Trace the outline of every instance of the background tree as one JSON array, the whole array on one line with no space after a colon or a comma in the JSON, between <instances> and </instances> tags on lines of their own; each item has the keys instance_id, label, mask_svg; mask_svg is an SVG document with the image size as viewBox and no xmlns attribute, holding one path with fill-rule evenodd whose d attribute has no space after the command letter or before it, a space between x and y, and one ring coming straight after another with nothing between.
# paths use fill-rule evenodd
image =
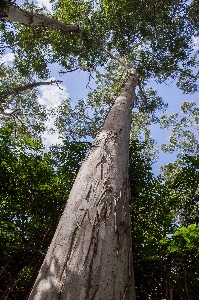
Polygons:
<instances>
[{"instance_id":1,"label":"background tree","mask_svg":"<svg viewBox=\"0 0 199 300\"><path fill-rule=\"evenodd\" d=\"M52 242L34 286L29 299L54 298L60 296L68 299L95 298L118 298L135 299L134 282L132 263L132 257L129 202L128 165L128 150L133 101L135 97L136 75L133 70L120 95L116 100L109 113L101 130L92 145L91 149L81 167L74 183L65 209L58 226Z\"/></svg>"},{"instance_id":2,"label":"background tree","mask_svg":"<svg viewBox=\"0 0 199 300\"><path fill-rule=\"evenodd\" d=\"M62 82L60 80L36 81L29 77L23 77L18 71L15 66L6 66L2 63L0 66L0 120L1 126L5 125L6 127L8 122L13 125L14 131L15 136L19 134L26 135L33 138L41 138L42 133L46 130L46 122L50 112L44 105L39 104L38 97L39 94L38 87L46 85L58 84Z\"/></svg>"},{"instance_id":3,"label":"background tree","mask_svg":"<svg viewBox=\"0 0 199 300\"><path fill-rule=\"evenodd\" d=\"M162 174L155 179L151 171L152 160L148 153L143 154L143 143L142 146L142 151L135 152L139 144L134 146L133 159L133 164L130 164L130 169L133 187L132 205L134 258L137 299L145 299L150 296L153 300L162 298L171 299L194 299L197 297L198 271L199 266L197 257L198 253L198 190L199 186L198 171L198 160L196 152L197 146L196 129L194 134L194 130L198 120L198 107L193 103L184 102L181 108L186 117L179 118L177 113L170 116L163 115L161 119L161 124L162 128L172 128L172 133L170 139L170 145L163 145L164 151L178 151L178 158L174 163L170 163L162 167ZM183 143L178 143L180 139ZM140 171L143 170L144 174Z\"/></svg>"}]
</instances>

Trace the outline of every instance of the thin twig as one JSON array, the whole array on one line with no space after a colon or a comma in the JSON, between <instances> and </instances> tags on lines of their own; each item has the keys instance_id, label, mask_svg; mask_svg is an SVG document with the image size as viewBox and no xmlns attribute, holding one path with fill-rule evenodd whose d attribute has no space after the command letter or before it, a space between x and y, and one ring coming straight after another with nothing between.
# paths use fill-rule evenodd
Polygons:
<instances>
[{"instance_id":1,"label":"thin twig","mask_svg":"<svg viewBox=\"0 0 199 300\"><path fill-rule=\"evenodd\" d=\"M0 280L2 278L3 274L4 273L6 269L13 257L14 256L10 256L10 257L5 265L2 270L0 274Z\"/></svg>"},{"instance_id":2,"label":"thin twig","mask_svg":"<svg viewBox=\"0 0 199 300\"><path fill-rule=\"evenodd\" d=\"M57 73L61 74L65 74L68 73L73 72L79 69L79 67L76 68L71 70L65 71L60 71Z\"/></svg>"},{"instance_id":3,"label":"thin twig","mask_svg":"<svg viewBox=\"0 0 199 300\"><path fill-rule=\"evenodd\" d=\"M176 70L181 72L182 74L186 74L185 75L195 79L199 78L199 70L196 75L191 74L187 72L179 67L177 67Z\"/></svg>"},{"instance_id":4,"label":"thin twig","mask_svg":"<svg viewBox=\"0 0 199 300\"><path fill-rule=\"evenodd\" d=\"M27 266L26 266L21 270L22 272L17 274L19 275L17 279L12 280L12 283L11 281L11 279L9 283L10 283L8 286L7 286L5 291L4 294L3 294L1 299L7 299L8 295L10 294L12 290L17 284L25 274L34 262L35 258L33 255L33 257L30 261Z\"/></svg>"},{"instance_id":5,"label":"thin twig","mask_svg":"<svg viewBox=\"0 0 199 300\"><path fill-rule=\"evenodd\" d=\"M138 82L137 80L138 84L138 87L139 85L140 92L143 97L145 103L147 103L147 98L142 88L140 79L138 77Z\"/></svg>"},{"instance_id":6,"label":"thin twig","mask_svg":"<svg viewBox=\"0 0 199 300\"><path fill-rule=\"evenodd\" d=\"M84 68L84 66L80 66L80 68L81 68L88 71L93 72L94 72L99 76L106 78L116 83L119 83L119 81L114 78L107 75L101 73L95 69L85 66Z\"/></svg>"},{"instance_id":7,"label":"thin twig","mask_svg":"<svg viewBox=\"0 0 199 300\"><path fill-rule=\"evenodd\" d=\"M126 63L124 63L110 52L104 48L103 47L104 52L110 56L110 57L118 62L120 62L118 63L124 67L124 68L128 70L132 69L128 63L124 64Z\"/></svg>"}]
</instances>

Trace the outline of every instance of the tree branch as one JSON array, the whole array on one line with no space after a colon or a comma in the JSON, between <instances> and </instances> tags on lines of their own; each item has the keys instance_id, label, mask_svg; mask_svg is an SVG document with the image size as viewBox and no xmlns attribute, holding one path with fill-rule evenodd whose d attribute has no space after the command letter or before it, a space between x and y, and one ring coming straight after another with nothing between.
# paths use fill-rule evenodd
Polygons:
<instances>
[{"instance_id":1,"label":"tree branch","mask_svg":"<svg viewBox=\"0 0 199 300\"><path fill-rule=\"evenodd\" d=\"M20 109L16 109L13 111L9 113L8 113L3 110L4 109L0 107L0 110L3 115L9 117L13 115L18 111L20 111Z\"/></svg>"},{"instance_id":2,"label":"tree branch","mask_svg":"<svg viewBox=\"0 0 199 300\"><path fill-rule=\"evenodd\" d=\"M68 73L73 72L79 69L79 67L76 68L71 70L65 71L59 71L59 74L64 74Z\"/></svg>"},{"instance_id":3,"label":"tree branch","mask_svg":"<svg viewBox=\"0 0 199 300\"><path fill-rule=\"evenodd\" d=\"M59 30L64 33L71 32L80 32L80 28L78 24L73 25L69 25L59 21L51 17L49 17L45 15L29 12L22 9L18 6L12 3L7 5L4 9L0 9L0 19L3 20L9 21L16 22L23 25L30 26L28 25L35 26L43 26L47 28L51 28Z\"/></svg>"},{"instance_id":4,"label":"tree branch","mask_svg":"<svg viewBox=\"0 0 199 300\"><path fill-rule=\"evenodd\" d=\"M199 78L199 70L196 75L191 74L188 72L184 70L179 67L177 67L176 70L181 72L183 74L187 76L195 79Z\"/></svg>"},{"instance_id":5,"label":"tree branch","mask_svg":"<svg viewBox=\"0 0 199 300\"><path fill-rule=\"evenodd\" d=\"M145 103L147 103L147 98L142 88L140 79L138 77L137 81L140 91L141 94L143 98Z\"/></svg>"},{"instance_id":6,"label":"tree branch","mask_svg":"<svg viewBox=\"0 0 199 300\"><path fill-rule=\"evenodd\" d=\"M13 88L13 90L17 93L18 93L31 89L35 88L39 86L46 85L50 85L54 83L61 83L64 81L56 80L53 80L46 82L47 81L43 82L37 82L29 84L27 84L23 86L18 86Z\"/></svg>"},{"instance_id":7,"label":"tree branch","mask_svg":"<svg viewBox=\"0 0 199 300\"><path fill-rule=\"evenodd\" d=\"M127 70L130 71L128 70L132 70L132 68L127 62L126 64L121 61L120 59L115 56L110 52L104 48L103 47L103 51L114 60L115 60Z\"/></svg>"},{"instance_id":8,"label":"tree branch","mask_svg":"<svg viewBox=\"0 0 199 300\"><path fill-rule=\"evenodd\" d=\"M91 72L95 72L97 75L108 79L114 82L119 83L119 81L114 78L107 75L101 73L95 69L94 69L90 67L85 66L84 68L84 66L80 66L81 69L86 70Z\"/></svg>"}]
</instances>

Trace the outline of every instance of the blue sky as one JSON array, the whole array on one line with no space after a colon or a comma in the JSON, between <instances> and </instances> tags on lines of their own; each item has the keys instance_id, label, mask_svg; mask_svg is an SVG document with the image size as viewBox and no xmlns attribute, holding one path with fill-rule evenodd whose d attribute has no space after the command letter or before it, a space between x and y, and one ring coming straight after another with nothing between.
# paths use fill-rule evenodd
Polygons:
<instances>
[{"instance_id":1,"label":"blue sky","mask_svg":"<svg viewBox=\"0 0 199 300\"><path fill-rule=\"evenodd\" d=\"M176 112L180 112L180 108L181 104L185 101L192 101L196 102L197 105L199 105L199 93L191 94L183 94L181 90L180 89L176 87L175 83L172 83L167 85L163 83L162 84L158 84L154 81L152 81L150 85L158 91L158 95L162 97L165 102L168 103L168 108L165 113L170 114L172 114ZM162 130L159 128L159 124L155 124L151 126L152 134L152 136L157 143L160 149L160 145L168 142L168 139L172 131L168 130ZM160 150L159 156L159 160L155 163L153 167L153 171L157 174L158 173L157 171L159 167L169 162L174 162L176 158L177 153L169 154L164 153Z\"/></svg>"},{"instance_id":2,"label":"blue sky","mask_svg":"<svg viewBox=\"0 0 199 300\"><path fill-rule=\"evenodd\" d=\"M78 98L86 98L86 94L90 90L85 88L89 81L89 73L82 71L77 71L63 75L64 76L59 77L58 72L60 69L57 65L53 65L51 69L53 78L59 79L63 80L62 90L56 86L48 87L45 86L40 88L40 103L44 104L48 107L53 106L55 107L60 104L62 99L70 97L74 103ZM180 111L180 105L185 101L195 101L198 106L199 104L199 92L192 95L187 95L183 94L181 90L176 87L175 83L164 84L158 84L152 79L149 85L158 91L158 95L162 97L165 102L169 104L166 113L170 114ZM152 133L152 137L157 143L159 147L163 143L167 143L170 133L170 131L163 130L159 129L159 125L157 124L151 126ZM162 165L171 161L175 161L175 154L165 154L160 151L160 158L157 163L154 164L153 170L155 174L158 174L158 168ZM48 0L36 0L37 5L46 7L50 11L52 6ZM49 145L53 141L54 143L59 142L58 134L57 136L56 133L52 139L52 136L45 135L46 140L46 144ZM195 37L192 41L195 43L196 49L199 49L199 38ZM92 80L89 84L90 87L94 87L94 81ZM18 0L15 2L19 5L24 1ZM49 120L49 126L52 126L53 120ZM8 61L13 59L11 58L7 57Z\"/></svg>"},{"instance_id":3,"label":"blue sky","mask_svg":"<svg viewBox=\"0 0 199 300\"><path fill-rule=\"evenodd\" d=\"M183 94L181 90L177 88L175 82L171 83L163 84L158 84L152 79L148 85L152 87L158 91L158 95L162 97L165 102L168 103L168 108L166 111L167 114L171 114L176 112L180 112L180 108L181 104L185 101L195 101L199 106L199 93L197 93L190 95ZM79 98L86 98L86 95L89 90L86 86L89 81L89 73L79 70L74 72L63 75L60 79L63 80L63 85L66 86L68 92L72 102L75 102ZM167 143L169 137L172 131L168 130L161 130L158 123L151 126L152 134L152 138L156 141L159 148L162 143ZM164 153L160 150L159 156L159 160L154 164L153 169L154 172L157 176L159 167L169 162L175 161L176 157L176 153L168 154ZM55 65L52 71L53 76L57 76L59 70ZM89 84L91 88L95 86L93 79Z\"/></svg>"}]
</instances>

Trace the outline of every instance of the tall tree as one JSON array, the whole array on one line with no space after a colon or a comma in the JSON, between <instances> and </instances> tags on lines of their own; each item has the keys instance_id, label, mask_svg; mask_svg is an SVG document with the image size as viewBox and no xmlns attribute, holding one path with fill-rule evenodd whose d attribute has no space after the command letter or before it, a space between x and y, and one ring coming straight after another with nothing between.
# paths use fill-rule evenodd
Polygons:
<instances>
[{"instance_id":1,"label":"tall tree","mask_svg":"<svg viewBox=\"0 0 199 300\"><path fill-rule=\"evenodd\" d=\"M131 229L129 205L130 195L128 173L128 158L129 136L131 124L133 102L135 98L135 89L137 82L137 77L134 70L131 70L131 74L120 95L116 100L108 115L100 132L96 138L88 155L82 165L77 176L72 189L64 212L62 216L50 247L43 264L29 299L54 299L58 297L70 299L88 299L92 298L101 299L135 299L134 281L132 263Z\"/></svg>"},{"instance_id":2,"label":"tall tree","mask_svg":"<svg viewBox=\"0 0 199 300\"><path fill-rule=\"evenodd\" d=\"M139 75L139 80L133 73L120 96L111 109L103 126L94 143L89 155L83 165L75 181L67 207L63 215L50 248L30 297L30 299L48 299L57 297L78 298L118 298L135 299L132 281L131 270L131 250L130 231L127 172L128 164L128 145L130 128L132 101L135 90L135 80L139 83L141 95L144 81L155 76L159 81L163 81L170 77L179 77L179 86L189 92L195 90L195 84L198 74L194 75L191 67L197 66L197 58L190 55L192 48L190 38L196 31L189 19L189 6L187 1L176 2L170 1L122 1L103 1L99 4L94 1L77 1L57 1L55 18L67 23L72 23L77 17L83 26L80 37L72 35L67 39L63 39L63 33L59 31L21 27L9 39L11 48L18 52L19 58L17 62L23 72L27 72L23 67L28 65L42 75L40 61L47 63L57 61L66 69L85 64L90 68L104 65L111 56L107 49L112 50L127 58L130 64L135 67ZM65 7L70 8L65 15ZM180 68L182 62L184 69ZM44 55L40 57L43 50Z\"/></svg>"}]
</instances>

